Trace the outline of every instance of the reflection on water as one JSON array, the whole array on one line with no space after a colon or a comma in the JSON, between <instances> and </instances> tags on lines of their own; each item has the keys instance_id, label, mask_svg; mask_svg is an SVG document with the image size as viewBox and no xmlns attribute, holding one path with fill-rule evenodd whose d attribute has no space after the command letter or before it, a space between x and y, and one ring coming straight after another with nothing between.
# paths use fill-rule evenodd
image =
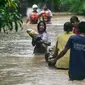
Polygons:
<instances>
[{"instance_id":1,"label":"reflection on water","mask_svg":"<svg viewBox=\"0 0 85 85\"><path fill-rule=\"evenodd\" d=\"M85 84L85 80L83 81L69 81L68 74L67 76L68 72L66 71L60 70L56 70L52 68L49 68L46 62L45 61L44 57L43 55L39 55L37 56L33 55L33 48L31 44L31 39L26 32L26 29L23 30L23 31L16 33L9 33L8 35L1 33L0 36L0 85L83 85ZM56 37L58 34L62 32L62 25L48 25L47 30L50 35L50 38L52 42L52 46L54 46L55 45Z\"/></svg>"}]
</instances>

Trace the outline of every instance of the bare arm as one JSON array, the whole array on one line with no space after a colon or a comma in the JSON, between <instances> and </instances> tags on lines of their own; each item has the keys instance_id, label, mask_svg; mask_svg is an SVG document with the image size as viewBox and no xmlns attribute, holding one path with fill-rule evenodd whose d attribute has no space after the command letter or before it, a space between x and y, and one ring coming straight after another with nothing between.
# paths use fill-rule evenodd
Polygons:
<instances>
[{"instance_id":1,"label":"bare arm","mask_svg":"<svg viewBox=\"0 0 85 85\"><path fill-rule=\"evenodd\" d=\"M57 40L55 50L54 51L53 58L55 58L58 54L59 49L58 48L58 42Z\"/></svg>"},{"instance_id":2,"label":"bare arm","mask_svg":"<svg viewBox=\"0 0 85 85\"><path fill-rule=\"evenodd\" d=\"M62 57L67 53L68 49L69 48L64 48L59 54L56 58L56 61Z\"/></svg>"}]
</instances>

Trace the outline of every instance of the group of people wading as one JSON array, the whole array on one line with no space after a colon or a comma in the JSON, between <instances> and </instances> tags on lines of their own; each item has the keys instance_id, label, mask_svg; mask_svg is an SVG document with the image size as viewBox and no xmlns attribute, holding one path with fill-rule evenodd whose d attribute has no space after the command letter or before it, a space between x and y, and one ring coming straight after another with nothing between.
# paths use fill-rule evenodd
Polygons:
<instances>
[{"instance_id":1,"label":"group of people wading","mask_svg":"<svg viewBox=\"0 0 85 85\"><path fill-rule=\"evenodd\" d=\"M70 81L71 80L81 80L85 79L85 21L80 21L77 16L72 16L69 21L70 22L65 22L63 28L64 32L61 34L57 36L57 39L55 47L53 54L50 55L51 52L49 49L50 52L47 52L48 45L49 47L51 44L49 40L49 35L46 30L46 24L49 23L50 23L52 15L51 15L49 10L45 4L44 9L45 10L43 10L38 13L37 11L37 7L38 6L34 5L33 6L32 9L33 7L33 12L31 14L29 20L31 25L32 24L37 24L37 30L38 34L35 39L34 37L32 40L32 44L34 47L34 54L39 54L37 53L43 54L41 53L45 54L45 59L49 66L54 66L58 69L68 69L68 73ZM38 19L41 17L43 20L38 22ZM35 6L36 6L35 8L34 6Z\"/></svg>"},{"instance_id":2,"label":"group of people wading","mask_svg":"<svg viewBox=\"0 0 85 85\"><path fill-rule=\"evenodd\" d=\"M51 24L52 13L48 8L46 4L44 5L42 9L39 10L38 6L35 4L32 6L32 12L28 15L27 13L27 23L29 21L30 24L36 24L40 21L45 21L46 24Z\"/></svg>"},{"instance_id":3,"label":"group of people wading","mask_svg":"<svg viewBox=\"0 0 85 85\"><path fill-rule=\"evenodd\" d=\"M57 35L56 47L53 54L50 58L46 58L49 65L53 65L58 69L68 69L68 73L70 81L71 80L81 80L85 79L85 21L80 21L77 16L73 16L71 17L69 22L65 22L64 25L63 29L64 31L63 33L58 36ZM45 55L47 56L45 57L49 57L50 53L49 53Z\"/></svg>"}]
</instances>

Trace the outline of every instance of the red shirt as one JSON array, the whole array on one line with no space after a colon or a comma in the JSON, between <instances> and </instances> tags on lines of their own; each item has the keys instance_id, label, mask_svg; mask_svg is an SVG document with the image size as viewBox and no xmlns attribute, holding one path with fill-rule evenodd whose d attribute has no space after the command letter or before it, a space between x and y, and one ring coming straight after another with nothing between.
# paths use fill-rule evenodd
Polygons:
<instances>
[{"instance_id":1,"label":"red shirt","mask_svg":"<svg viewBox=\"0 0 85 85\"><path fill-rule=\"evenodd\" d=\"M79 34L78 28L75 26L73 28L73 33L75 34Z\"/></svg>"}]
</instances>

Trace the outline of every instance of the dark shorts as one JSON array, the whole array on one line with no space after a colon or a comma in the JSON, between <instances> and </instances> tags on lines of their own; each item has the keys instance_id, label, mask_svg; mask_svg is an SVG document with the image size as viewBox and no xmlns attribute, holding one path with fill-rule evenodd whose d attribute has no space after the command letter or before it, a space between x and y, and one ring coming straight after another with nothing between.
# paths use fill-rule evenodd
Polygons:
<instances>
[{"instance_id":1,"label":"dark shorts","mask_svg":"<svg viewBox=\"0 0 85 85\"><path fill-rule=\"evenodd\" d=\"M69 76L70 80L81 80L85 79L85 75L82 76L78 75L71 75L69 72Z\"/></svg>"}]
</instances>

